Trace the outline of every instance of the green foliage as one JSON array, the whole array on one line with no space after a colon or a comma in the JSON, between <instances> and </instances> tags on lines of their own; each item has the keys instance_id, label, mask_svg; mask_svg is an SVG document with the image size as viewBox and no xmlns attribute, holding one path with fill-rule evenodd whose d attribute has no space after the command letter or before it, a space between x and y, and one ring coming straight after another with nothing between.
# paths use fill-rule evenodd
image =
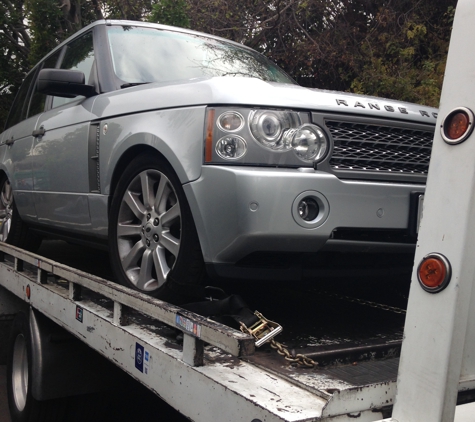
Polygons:
<instances>
[{"instance_id":1,"label":"green foliage","mask_svg":"<svg viewBox=\"0 0 475 422\"><path fill-rule=\"evenodd\" d=\"M100 3L101 7L104 12L104 16L110 19L117 19L134 20L143 21L149 16L152 6L152 0L140 0L136 1L124 0L106 0L101 2Z\"/></svg>"},{"instance_id":2,"label":"green foliage","mask_svg":"<svg viewBox=\"0 0 475 422\"><path fill-rule=\"evenodd\" d=\"M25 70L28 66L28 58L30 45L31 41L25 21L25 17L23 1L19 0L14 4L9 1L0 0L0 5L0 130L2 129L15 94L25 75Z\"/></svg>"},{"instance_id":3,"label":"green foliage","mask_svg":"<svg viewBox=\"0 0 475 422\"><path fill-rule=\"evenodd\" d=\"M152 22L186 28L190 28L190 20L188 16L189 8L188 10L188 5L185 0L159 0L158 2L152 5L152 11L147 21Z\"/></svg>"},{"instance_id":4,"label":"green foliage","mask_svg":"<svg viewBox=\"0 0 475 422\"><path fill-rule=\"evenodd\" d=\"M380 8L374 20L371 35L361 45L362 62L361 73L354 78L350 88L353 92L393 98L435 106L438 106L445 66L454 7L439 4L439 8L432 4L423 5L419 2L418 7L413 8L410 12L400 16L397 11L389 8Z\"/></svg>"},{"instance_id":5,"label":"green foliage","mask_svg":"<svg viewBox=\"0 0 475 422\"><path fill-rule=\"evenodd\" d=\"M34 66L39 60L56 46L60 41L64 32L61 24L62 12L58 5L57 0L26 0L25 5L29 22L29 28L32 39L29 56L29 62L30 66Z\"/></svg>"}]
</instances>

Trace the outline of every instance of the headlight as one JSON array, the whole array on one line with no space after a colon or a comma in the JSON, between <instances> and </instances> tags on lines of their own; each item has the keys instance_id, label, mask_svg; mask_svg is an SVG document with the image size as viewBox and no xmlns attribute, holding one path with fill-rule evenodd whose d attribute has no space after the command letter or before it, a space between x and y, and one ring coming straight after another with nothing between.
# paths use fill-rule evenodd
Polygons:
<instances>
[{"instance_id":1,"label":"headlight","mask_svg":"<svg viewBox=\"0 0 475 422\"><path fill-rule=\"evenodd\" d=\"M328 141L322 129L316 125L310 124L306 124L297 129L293 134L292 139L292 147L296 155L301 159L306 161L317 162L321 161L325 157L328 147Z\"/></svg>"},{"instance_id":2,"label":"headlight","mask_svg":"<svg viewBox=\"0 0 475 422\"><path fill-rule=\"evenodd\" d=\"M303 167L314 167L316 163L323 161L331 151L331 138L324 128L311 122L312 116L310 112L287 110L271 110L243 107L232 107L219 106L207 108L205 134L204 164L223 164L261 166L286 167L292 168Z\"/></svg>"},{"instance_id":3,"label":"headlight","mask_svg":"<svg viewBox=\"0 0 475 422\"><path fill-rule=\"evenodd\" d=\"M235 160L240 158L244 156L246 152L247 147L246 143L244 139L238 136L227 136L222 138L217 142L216 147L216 152L221 158Z\"/></svg>"},{"instance_id":4,"label":"headlight","mask_svg":"<svg viewBox=\"0 0 475 422\"><path fill-rule=\"evenodd\" d=\"M267 148L274 150L286 150L290 148L290 140L286 135L287 131L292 128L300 125L300 119L297 113L286 111L276 111L252 110L249 116L249 123L251 132L254 138L262 145Z\"/></svg>"},{"instance_id":5,"label":"headlight","mask_svg":"<svg viewBox=\"0 0 475 422\"><path fill-rule=\"evenodd\" d=\"M217 123L218 127L222 130L226 132L232 132L239 131L244 125L244 120L243 116L239 113L231 111L223 113L219 116Z\"/></svg>"}]
</instances>

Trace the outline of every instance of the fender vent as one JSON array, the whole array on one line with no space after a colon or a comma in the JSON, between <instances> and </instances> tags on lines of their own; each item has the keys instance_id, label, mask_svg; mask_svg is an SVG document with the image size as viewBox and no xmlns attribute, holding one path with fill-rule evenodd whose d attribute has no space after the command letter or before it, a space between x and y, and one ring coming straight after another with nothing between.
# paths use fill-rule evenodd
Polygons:
<instances>
[{"instance_id":1,"label":"fender vent","mask_svg":"<svg viewBox=\"0 0 475 422\"><path fill-rule=\"evenodd\" d=\"M91 124L89 131L88 150L88 159L89 191L92 193L100 193L100 163L99 159L100 145L100 124L99 123L95 124Z\"/></svg>"}]
</instances>

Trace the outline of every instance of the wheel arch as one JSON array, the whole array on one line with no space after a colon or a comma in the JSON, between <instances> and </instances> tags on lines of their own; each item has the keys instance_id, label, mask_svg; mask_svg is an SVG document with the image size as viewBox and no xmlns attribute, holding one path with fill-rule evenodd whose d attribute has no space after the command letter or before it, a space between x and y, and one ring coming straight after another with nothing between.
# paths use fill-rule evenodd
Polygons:
<instances>
[{"instance_id":1,"label":"wheel arch","mask_svg":"<svg viewBox=\"0 0 475 422\"><path fill-rule=\"evenodd\" d=\"M113 196L117 187L118 182L121 176L126 168L133 159L139 155L147 152L151 154L157 155L157 157L160 157L168 162L164 155L162 154L156 149L148 145L134 145L125 151L120 157L117 161L112 174L110 181L109 203L109 207L108 211L110 212L110 203Z\"/></svg>"},{"instance_id":2,"label":"wheel arch","mask_svg":"<svg viewBox=\"0 0 475 422\"><path fill-rule=\"evenodd\" d=\"M119 157L109 161L116 163L107 183L108 187L107 192L109 196L107 211L107 215L110 214L112 199L114 196L119 180L124 171L133 159L141 154L146 153L156 156L158 160L165 162L175 174L182 185L194 179L197 179L201 174L201 168L198 172L195 168L191 172L187 172L180 159L166 143L149 134L144 133L131 136L127 142L128 147L121 152ZM138 143L139 138L145 142ZM194 176L190 179L190 173Z\"/></svg>"},{"instance_id":3,"label":"wheel arch","mask_svg":"<svg viewBox=\"0 0 475 422\"><path fill-rule=\"evenodd\" d=\"M99 123L101 136L101 193L112 196L120 171L124 169L124 165L142 151L149 151L156 152L168 162L182 185L198 179L201 175L203 162L205 108L173 109L131 115L120 117Z\"/></svg>"},{"instance_id":4,"label":"wheel arch","mask_svg":"<svg viewBox=\"0 0 475 422\"><path fill-rule=\"evenodd\" d=\"M113 170L103 174L104 193L112 196L116 187L121 174L127 166L135 157L144 152L149 152L156 155L166 161L171 167L182 184L198 179L201 174L202 156L196 157L190 159L189 154L186 150L183 151L177 148L178 142L174 142L174 145L170 145L170 141L165 141L153 134L144 132L140 133L135 133L120 141L119 144L110 151L110 155L106 153L105 161L106 167L113 166Z\"/></svg>"}]
</instances>

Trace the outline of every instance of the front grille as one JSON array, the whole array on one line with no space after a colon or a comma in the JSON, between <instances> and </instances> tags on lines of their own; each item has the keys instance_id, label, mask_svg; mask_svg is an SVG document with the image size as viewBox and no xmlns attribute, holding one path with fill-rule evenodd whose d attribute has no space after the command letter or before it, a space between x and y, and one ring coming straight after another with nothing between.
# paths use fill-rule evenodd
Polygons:
<instances>
[{"instance_id":1,"label":"front grille","mask_svg":"<svg viewBox=\"0 0 475 422\"><path fill-rule=\"evenodd\" d=\"M417 174L426 174L428 170L433 138L433 131L416 130L404 128L379 125L326 120L326 124L331 133L334 143L334 148L330 163L331 167L335 170L376 171L383 172Z\"/></svg>"}]
</instances>

